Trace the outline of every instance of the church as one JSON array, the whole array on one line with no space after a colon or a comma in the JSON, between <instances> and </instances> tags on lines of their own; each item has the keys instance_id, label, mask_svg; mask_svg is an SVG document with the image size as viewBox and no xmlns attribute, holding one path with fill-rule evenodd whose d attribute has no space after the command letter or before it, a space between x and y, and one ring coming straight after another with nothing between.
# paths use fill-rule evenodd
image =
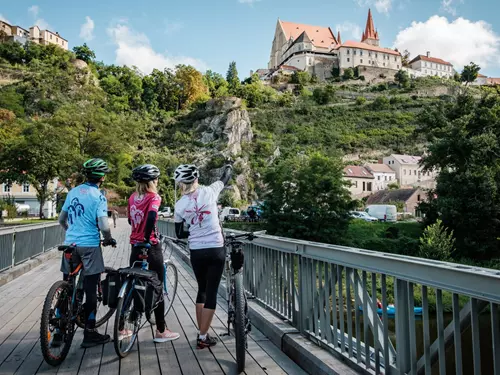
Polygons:
<instances>
[{"instance_id":1,"label":"church","mask_svg":"<svg viewBox=\"0 0 500 375\"><path fill-rule=\"evenodd\" d=\"M317 75L319 79L323 80L331 77L333 68L338 68L341 74L346 68L360 68L362 72L372 72L378 75L387 73L387 76L395 74L397 70L402 69L402 57L398 50L381 47L378 33L374 26L371 10L369 10L365 30L360 41L350 41L342 42L340 30L336 37L330 27L323 27L300 24L278 20L272 47L268 69L272 71L280 70L282 66L291 67Z\"/></svg>"}]
</instances>

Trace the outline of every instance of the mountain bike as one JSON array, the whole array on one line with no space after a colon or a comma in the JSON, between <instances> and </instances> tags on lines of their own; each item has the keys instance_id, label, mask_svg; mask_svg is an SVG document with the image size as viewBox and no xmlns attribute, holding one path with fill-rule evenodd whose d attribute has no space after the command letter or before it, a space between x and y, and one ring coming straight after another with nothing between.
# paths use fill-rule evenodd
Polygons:
<instances>
[{"instance_id":1,"label":"mountain bike","mask_svg":"<svg viewBox=\"0 0 500 375\"><path fill-rule=\"evenodd\" d=\"M59 246L58 250L63 252L65 257L68 261L70 270L67 280L61 280L54 283L46 296L42 311L40 330L40 340L42 353L44 358L47 363L53 366L58 366L64 361L70 349L74 335L76 331L75 326L83 329L85 327L84 308L84 294L83 285L84 275L82 275L83 267L83 263L78 263L72 262L73 253L78 249L75 244L67 246ZM103 325L113 314L115 310L106 306L102 306L103 300L101 281L100 279L97 289L97 303L96 328ZM102 277L108 272L114 271L112 268L106 267Z\"/></svg>"},{"instance_id":2,"label":"mountain bike","mask_svg":"<svg viewBox=\"0 0 500 375\"><path fill-rule=\"evenodd\" d=\"M137 339L139 331L144 325L142 322L143 314L137 311L135 304L137 300L134 297L134 290L143 287L138 285L137 279L150 276L152 271L149 271L147 262L148 252L151 247L150 243L142 243L134 245L136 249L141 250L142 254L139 255L139 261L135 261L132 267L118 270L124 280L118 296L117 313L115 316L114 337L114 345L116 353L119 357L124 358L129 354ZM170 259L164 260L164 274L163 293L162 297L165 304L165 309L164 316L166 316L172 306L176 294L178 278L177 268ZM151 324L156 324L152 308L150 311L145 311L144 315L146 319Z\"/></svg>"},{"instance_id":3,"label":"mountain bike","mask_svg":"<svg viewBox=\"0 0 500 375\"><path fill-rule=\"evenodd\" d=\"M257 234L262 234L266 231L261 232L247 233L236 235L233 233L228 234L225 239L226 255L225 271L226 289L226 298L228 305L228 319L227 323L228 331L221 336L230 336L232 324L236 343L236 358L238 373L243 372L245 367L245 358L247 346L247 335L251 330L251 323L248 314L247 298L244 290L243 279L243 272L244 258L243 249L244 241L251 241L257 237ZM168 236L164 236L166 240L178 245L186 251L189 245L185 242Z\"/></svg>"}]
</instances>

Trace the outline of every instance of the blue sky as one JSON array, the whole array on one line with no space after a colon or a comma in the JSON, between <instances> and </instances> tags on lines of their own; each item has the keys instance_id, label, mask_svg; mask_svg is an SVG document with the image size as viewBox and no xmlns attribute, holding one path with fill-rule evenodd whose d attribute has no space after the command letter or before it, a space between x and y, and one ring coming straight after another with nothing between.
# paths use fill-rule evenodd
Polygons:
<instances>
[{"instance_id":1,"label":"blue sky","mask_svg":"<svg viewBox=\"0 0 500 375\"><path fill-rule=\"evenodd\" d=\"M381 46L409 49L413 56L430 51L432 55L452 62L457 70L470 61L474 61L483 67L482 74L500 78L500 0L311 0L220 0L216 1L198 0L170 1L150 0L140 2L128 0L89 0L77 2L69 1L39 0L32 3L17 1L5 2L0 9L0 17L12 23L28 28L36 23L42 27L58 32L69 41L70 47L86 43L96 51L98 59L108 63L135 65L147 74L154 68L172 67L179 63L189 63L202 70L211 69L224 74L230 61L236 60L241 79L248 76L250 69L266 68L277 19L331 27L334 32L341 29L343 42L349 39L357 40L365 24L368 8L372 9L375 25L381 37Z\"/></svg>"}]
</instances>

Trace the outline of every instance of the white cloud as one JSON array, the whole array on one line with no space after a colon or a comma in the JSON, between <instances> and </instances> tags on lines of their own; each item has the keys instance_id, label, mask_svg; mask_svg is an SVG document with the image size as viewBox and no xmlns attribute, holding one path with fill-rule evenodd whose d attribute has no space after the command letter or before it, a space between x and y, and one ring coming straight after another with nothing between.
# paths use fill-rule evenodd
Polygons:
<instances>
[{"instance_id":1,"label":"white cloud","mask_svg":"<svg viewBox=\"0 0 500 375\"><path fill-rule=\"evenodd\" d=\"M7 19L1 14L0 15L0 21L2 21L10 24L10 21Z\"/></svg>"},{"instance_id":2,"label":"white cloud","mask_svg":"<svg viewBox=\"0 0 500 375\"><path fill-rule=\"evenodd\" d=\"M37 18L40 11L40 10L39 6L35 5L32 6L28 8L28 12L32 15L33 18Z\"/></svg>"},{"instance_id":3,"label":"white cloud","mask_svg":"<svg viewBox=\"0 0 500 375\"><path fill-rule=\"evenodd\" d=\"M92 40L94 37L93 33L95 26L94 21L88 16L86 16L86 22L81 26L80 33L79 35L82 40L88 41Z\"/></svg>"},{"instance_id":4,"label":"white cloud","mask_svg":"<svg viewBox=\"0 0 500 375\"><path fill-rule=\"evenodd\" d=\"M354 1L358 6L363 7L370 6L374 6L379 13L381 13L388 14L392 7L392 4L393 0L354 0Z\"/></svg>"},{"instance_id":5,"label":"white cloud","mask_svg":"<svg viewBox=\"0 0 500 375\"><path fill-rule=\"evenodd\" d=\"M452 15L452 16L456 16L457 12L456 5L457 7L457 3L463 3L463 0L442 0L441 3L441 8L443 11L448 13Z\"/></svg>"},{"instance_id":6,"label":"white cloud","mask_svg":"<svg viewBox=\"0 0 500 375\"><path fill-rule=\"evenodd\" d=\"M173 69L176 65L181 64L191 65L200 70L204 71L208 68L203 61L191 57L181 56L172 56L154 51L146 35L135 31L123 23L120 23L108 28L108 33L116 46L116 64L120 65L135 66L145 74L149 74L155 68L162 70L166 68Z\"/></svg>"},{"instance_id":7,"label":"white cloud","mask_svg":"<svg viewBox=\"0 0 500 375\"><path fill-rule=\"evenodd\" d=\"M357 40L361 39L362 35L362 30L360 26L351 22L347 21L337 26L336 31L340 31L341 35L341 39L345 42L349 39L353 39Z\"/></svg>"},{"instance_id":8,"label":"white cloud","mask_svg":"<svg viewBox=\"0 0 500 375\"><path fill-rule=\"evenodd\" d=\"M483 21L471 21L460 17L450 23L447 18L434 15L425 22L412 22L411 26L399 32L393 45L401 50L409 49L413 57L430 51L431 55L451 62L457 70L472 61L484 68L491 66L500 67L500 36L496 34L490 25Z\"/></svg>"},{"instance_id":9,"label":"white cloud","mask_svg":"<svg viewBox=\"0 0 500 375\"><path fill-rule=\"evenodd\" d=\"M165 26L164 28L165 34L173 34L179 31L184 28L184 24L181 22L175 21L171 22L167 20L165 20Z\"/></svg>"}]
</instances>

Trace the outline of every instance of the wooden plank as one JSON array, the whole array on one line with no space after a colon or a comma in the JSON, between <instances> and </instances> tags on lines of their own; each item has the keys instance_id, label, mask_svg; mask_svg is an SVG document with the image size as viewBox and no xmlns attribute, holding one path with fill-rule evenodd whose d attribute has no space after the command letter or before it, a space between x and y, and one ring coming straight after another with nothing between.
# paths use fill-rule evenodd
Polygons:
<instances>
[{"instance_id":1,"label":"wooden plank","mask_svg":"<svg viewBox=\"0 0 500 375\"><path fill-rule=\"evenodd\" d=\"M120 362L119 358L115 353L113 341L103 346L101 361L100 365L99 374L106 375L114 375L119 374L120 366ZM105 326L107 328L104 332L108 334L113 338L114 316L112 316Z\"/></svg>"},{"instance_id":2,"label":"wooden plank","mask_svg":"<svg viewBox=\"0 0 500 375\"><path fill-rule=\"evenodd\" d=\"M35 321L32 325L28 332L17 346L14 351L11 352L8 358L4 361L0 367L0 374L14 374L29 354L37 342L39 338L40 332L40 328L39 321Z\"/></svg>"},{"instance_id":3,"label":"wooden plank","mask_svg":"<svg viewBox=\"0 0 500 375\"><path fill-rule=\"evenodd\" d=\"M59 375L72 375L77 374L79 369L82 362L83 357L85 353L85 349L80 348L81 343L83 340L83 330L79 329L78 328L73 338L72 345L68 354L65 360L60 366L57 373Z\"/></svg>"},{"instance_id":4,"label":"wooden plank","mask_svg":"<svg viewBox=\"0 0 500 375\"><path fill-rule=\"evenodd\" d=\"M151 326L148 322L139 332L139 339L138 337L140 349L140 371L141 375L156 375L160 373L158 358L157 354L153 340L153 331Z\"/></svg>"}]
</instances>

